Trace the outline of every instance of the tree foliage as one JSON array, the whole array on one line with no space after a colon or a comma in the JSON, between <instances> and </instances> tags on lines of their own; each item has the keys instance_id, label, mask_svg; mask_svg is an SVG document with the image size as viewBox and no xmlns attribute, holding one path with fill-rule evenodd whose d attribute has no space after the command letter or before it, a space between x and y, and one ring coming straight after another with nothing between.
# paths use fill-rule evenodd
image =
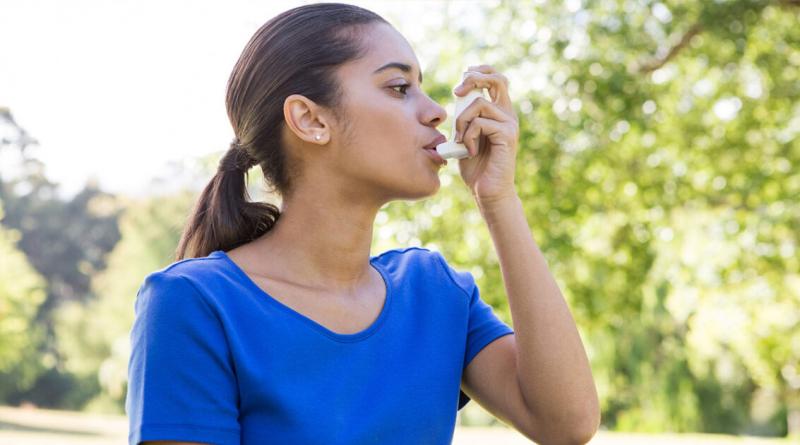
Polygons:
<instances>
[{"instance_id":1,"label":"tree foliage","mask_svg":"<svg viewBox=\"0 0 800 445\"><path fill-rule=\"evenodd\" d=\"M30 264L25 255L16 248L16 243L20 237L18 231L0 226L0 400L5 399L10 394L28 389L34 384L36 378L42 371L43 366L35 352L45 335L41 328L33 323L38 308L44 302L46 283ZM0 201L0 222L3 218L2 201Z\"/></svg>"}]
</instances>

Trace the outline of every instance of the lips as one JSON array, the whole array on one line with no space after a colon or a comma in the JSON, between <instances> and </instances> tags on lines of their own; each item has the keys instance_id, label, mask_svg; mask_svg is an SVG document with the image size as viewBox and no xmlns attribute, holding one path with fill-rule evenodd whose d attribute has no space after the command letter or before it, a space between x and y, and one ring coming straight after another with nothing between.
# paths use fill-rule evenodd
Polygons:
<instances>
[{"instance_id":1,"label":"lips","mask_svg":"<svg viewBox=\"0 0 800 445\"><path fill-rule=\"evenodd\" d=\"M447 160L446 160L436 151L436 147L440 144L446 142L446 138L443 134L439 133L433 140L426 145L422 147L428 156L435 162L441 166L447 164Z\"/></svg>"},{"instance_id":2,"label":"lips","mask_svg":"<svg viewBox=\"0 0 800 445\"><path fill-rule=\"evenodd\" d=\"M446 137L442 134L438 134L438 136L429 143L422 148L430 150L435 150L436 146L444 142L446 142Z\"/></svg>"}]
</instances>

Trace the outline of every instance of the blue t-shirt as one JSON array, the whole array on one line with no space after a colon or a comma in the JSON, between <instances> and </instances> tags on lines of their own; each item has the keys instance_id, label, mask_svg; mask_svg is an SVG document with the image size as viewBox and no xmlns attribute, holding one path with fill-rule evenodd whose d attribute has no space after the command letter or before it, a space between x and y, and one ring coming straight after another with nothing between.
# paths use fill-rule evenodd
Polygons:
<instances>
[{"instance_id":1,"label":"blue t-shirt","mask_svg":"<svg viewBox=\"0 0 800 445\"><path fill-rule=\"evenodd\" d=\"M471 273L453 269L440 253L419 247L408 247L370 256L370 264L382 275L388 292L379 316L365 330L350 334L336 333L285 305L263 291L220 249L204 257L180 260L146 276L135 300L135 319L130 336L132 351L128 367L129 382L125 409L130 421L129 444L134 445L146 440L194 441L224 445L297 444L451 444L457 411L470 400L459 388L463 371L477 353L496 338L514 333L481 298Z\"/></svg>"}]
</instances>

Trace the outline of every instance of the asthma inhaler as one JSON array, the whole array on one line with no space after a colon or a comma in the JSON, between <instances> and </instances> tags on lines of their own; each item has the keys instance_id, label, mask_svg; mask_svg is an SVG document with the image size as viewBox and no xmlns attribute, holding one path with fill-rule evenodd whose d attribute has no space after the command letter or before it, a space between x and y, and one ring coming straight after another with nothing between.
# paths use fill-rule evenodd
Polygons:
<instances>
[{"instance_id":1,"label":"asthma inhaler","mask_svg":"<svg viewBox=\"0 0 800 445\"><path fill-rule=\"evenodd\" d=\"M469 154L468 150L463 143L456 143L455 138L456 128L455 121L465 108L472 103L472 101L479 97L485 97L483 93L483 88L479 89L474 89L464 96L456 96L454 116L451 132L450 140L436 146L436 151L442 158L447 159L451 158L458 159L468 158Z\"/></svg>"}]
</instances>

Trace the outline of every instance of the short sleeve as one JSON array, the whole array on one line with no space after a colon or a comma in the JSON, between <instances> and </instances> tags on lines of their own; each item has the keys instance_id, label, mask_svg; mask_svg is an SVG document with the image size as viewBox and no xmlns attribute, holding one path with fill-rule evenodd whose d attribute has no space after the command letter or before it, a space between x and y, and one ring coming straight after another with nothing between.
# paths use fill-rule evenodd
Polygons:
<instances>
[{"instance_id":1,"label":"short sleeve","mask_svg":"<svg viewBox=\"0 0 800 445\"><path fill-rule=\"evenodd\" d=\"M240 445L240 426L238 422L238 389L228 345L221 323L212 307L199 293L187 278L161 271L149 274L138 291L134 307L135 317L130 335L131 351L128 367L128 387L125 405L125 411L129 418L129 445L138 445L140 441L155 440L192 441L222 445Z\"/></svg>"},{"instance_id":2,"label":"short sleeve","mask_svg":"<svg viewBox=\"0 0 800 445\"><path fill-rule=\"evenodd\" d=\"M513 329L507 324L498 318L491 306L481 299L479 289L471 273L466 271L459 271L449 266L441 254L436 254L453 280L465 293L469 301L469 308L467 334L462 372L477 354L490 343L500 337L514 333ZM471 400L462 390L459 397L458 411Z\"/></svg>"}]
</instances>

